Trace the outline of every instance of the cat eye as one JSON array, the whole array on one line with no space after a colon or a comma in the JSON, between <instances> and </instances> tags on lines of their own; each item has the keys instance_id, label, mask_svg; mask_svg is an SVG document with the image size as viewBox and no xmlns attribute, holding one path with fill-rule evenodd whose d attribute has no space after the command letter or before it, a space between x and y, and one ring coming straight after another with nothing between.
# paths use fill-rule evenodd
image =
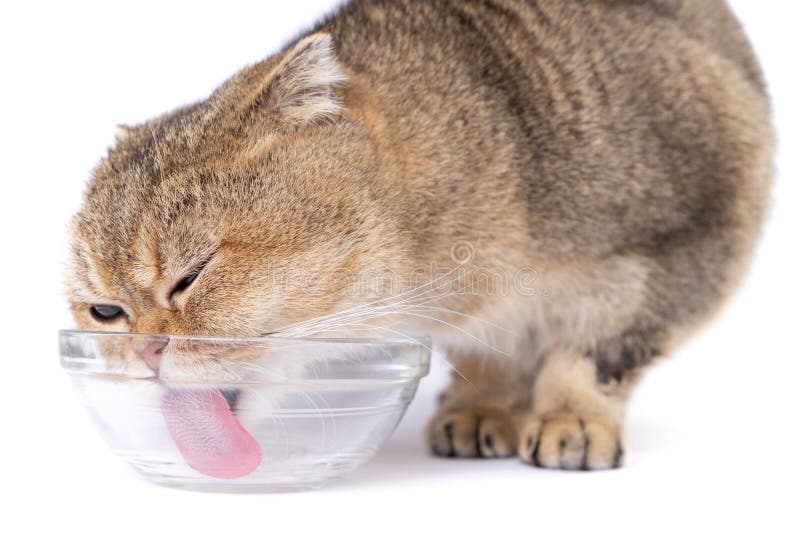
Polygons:
<instances>
[{"instance_id":1,"label":"cat eye","mask_svg":"<svg viewBox=\"0 0 800 534\"><path fill-rule=\"evenodd\" d=\"M197 279L198 273L196 273L182 279L173 289L172 292L173 294L181 292L185 290Z\"/></svg>"},{"instance_id":2,"label":"cat eye","mask_svg":"<svg viewBox=\"0 0 800 534\"><path fill-rule=\"evenodd\" d=\"M199 275L204 265L202 265L192 274L187 276L182 279L175 285L170 293L169 297L169 301L170 305L173 309L177 308L175 301L175 297L186 290L192 285Z\"/></svg>"},{"instance_id":3,"label":"cat eye","mask_svg":"<svg viewBox=\"0 0 800 534\"><path fill-rule=\"evenodd\" d=\"M94 319L100 322L112 322L125 316L125 312L119 306L99 305L90 307L90 313Z\"/></svg>"}]
</instances>

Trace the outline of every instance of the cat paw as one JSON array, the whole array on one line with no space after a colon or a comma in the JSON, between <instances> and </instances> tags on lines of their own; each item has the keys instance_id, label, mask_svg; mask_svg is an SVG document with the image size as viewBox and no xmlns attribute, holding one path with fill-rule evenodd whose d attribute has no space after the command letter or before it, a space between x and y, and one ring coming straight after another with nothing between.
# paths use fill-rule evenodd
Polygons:
<instances>
[{"instance_id":1,"label":"cat paw","mask_svg":"<svg viewBox=\"0 0 800 534\"><path fill-rule=\"evenodd\" d=\"M538 467L571 470L593 470L619 468L622 464L624 455L620 428L615 422L596 416L585 416L566 412L533 416L524 427L518 447L520 458L525 462Z\"/></svg>"},{"instance_id":2,"label":"cat paw","mask_svg":"<svg viewBox=\"0 0 800 534\"><path fill-rule=\"evenodd\" d=\"M429 424L427 431L427 440L433 454L446 457L483 458L502 458L515 456L517 437L512 418L507 414L499 410L489 409L459 409L457 410L444 410L438 413Z\"/></svg>"}]
</instances>

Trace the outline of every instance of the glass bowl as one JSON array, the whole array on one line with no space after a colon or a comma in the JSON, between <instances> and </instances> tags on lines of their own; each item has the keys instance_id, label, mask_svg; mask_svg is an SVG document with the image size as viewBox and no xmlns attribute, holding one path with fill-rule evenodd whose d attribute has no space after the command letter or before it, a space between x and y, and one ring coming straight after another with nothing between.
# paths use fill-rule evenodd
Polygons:
<instances>
[{"instance_id":1,"label":"glass bowl","mask_svg":"<svg viewBox=\"0 0 800 534\"><path fill-rule=\"evenodd\" d=\"M212 338L156 335L63 331L59 333L61 365L68 373L81 400L110 447L145 478L158 484L196 490L239 492L291 491L317 488L348 473L371 458L395 429L416 391L419 380L429 372L431 342L423 338L374 339Z\"/></svg>"}]
</instances>

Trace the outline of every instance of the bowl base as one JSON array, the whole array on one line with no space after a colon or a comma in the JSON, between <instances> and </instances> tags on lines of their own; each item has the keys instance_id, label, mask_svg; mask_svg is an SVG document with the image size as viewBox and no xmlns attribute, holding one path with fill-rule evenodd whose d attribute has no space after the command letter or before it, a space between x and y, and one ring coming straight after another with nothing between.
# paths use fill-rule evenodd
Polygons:
<instances>
[{"instance_id":1,"label":"bowl base","mask_svg":"<svg viewBox=\"0 0 800 534\"><path fill-rule=\"evenodd\" d=\"M269 479L247 480L248 479L231 480L190 477L174 474L167 474L143 467L139 465L132 466L139 476L144 480L160 486L175 489L208 493L250 494L269 493L293 493L305 491L317 490L325 486L330 482L341 478L361 464L364 460L357 462L330 463L326 465L327 475L321 478L319 472L306 473L306 477L297 472L271 475Z\"/></svg>"},{"instance_id":2,"label":"bowl base","mask_svg":"<svg viewBox=\"0 0 800 534\"><path fill-rule=\"evenodd\" d=\"M207 493L248 494L291 493L296 493L321 489L327 483L316 483L312 484L306 483L291 483L249 484L230 482L232 483L216 483L212 485L167 479L163 478L144 477L145 480L160 486L180 490Z\"/></svg>"}]
</instances>

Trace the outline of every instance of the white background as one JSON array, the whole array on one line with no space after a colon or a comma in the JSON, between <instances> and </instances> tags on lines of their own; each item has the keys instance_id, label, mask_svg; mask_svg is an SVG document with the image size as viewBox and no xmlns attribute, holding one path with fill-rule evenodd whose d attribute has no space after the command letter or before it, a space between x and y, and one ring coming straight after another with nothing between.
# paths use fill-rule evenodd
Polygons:
<instances>
[{"instance_id":1,"label":"white background","mask_svg":"<svg viewBox=\"0 0 800 534\"><path fill-rule=\"evenodd\" d=\"M405 421L374 461L347 479L324 490L304 494L240 496L199 494L164 489L143 483L106 449L78 404L57 364L56 329L71 325L61 287L66 223L78 206L86 175L111 141L114 124L138 122L183 103L202 98L234 71L271 53L333 5L333 1L174 3L142 1L105 3L33 2L0 8L0 149L2 153L0 208L2 239L0 322L4 340L0 450L0 532L207 532L352 531L489 532L505 528L527 532L594 530L650 531L710 528L797 532L800 527L796 512L800 458L798 424L800 356L798 345L800 294L797 232L800 228L800 128L798 68L798 3L793 0L736 0L732 3L756 45L770 83L781 140L774 210L747 285L718 321L672 358L650 372L632 400L629 416L631 456L625 470L589 474L540 471L509 461L438 460L428 457L420 435L445 375L441 364L425 382Z\"/></svg>"}]
</instances>

